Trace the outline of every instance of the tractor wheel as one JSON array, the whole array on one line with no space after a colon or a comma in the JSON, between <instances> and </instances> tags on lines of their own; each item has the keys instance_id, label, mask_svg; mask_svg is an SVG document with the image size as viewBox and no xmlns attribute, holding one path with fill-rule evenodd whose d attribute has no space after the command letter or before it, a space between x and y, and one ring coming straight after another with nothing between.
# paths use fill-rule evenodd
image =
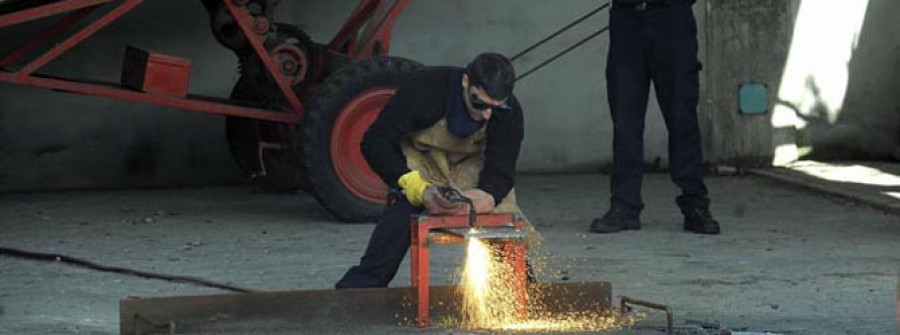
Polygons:
<instances>
[{"instance_id":1,"label":"tractor wheel","mask_svg":"<svg viewBox=\"0 0 900 335\"><path fill-rule=\"evenodd\" d=\"M258 189L264 192L277 193L289 192L309 188L309 183L303 163L302 147L297 144L302 130L300 126L238 117L228 116L225 123L228 145L237 166L254 184ZM242 77L236 85L231 94L231 99L237 101L255 101L257 97L252 89ZM268 148L268 144L274 145Z\"/></svg>"},{"instance_id":2,"label":"tractor wheel","mask_svg":"<svg viewBox=\"0 0 900 335\"><path fill-rule=\"evenodd\" d=\"M240 170L262 191L276 193L294 191L300 189L309 190L309 183L305 169L302 148L299 144L302 130L301 126L229 116L226 119L226 135L231 153ZM289 110L286 100L276 85L270 78L257 56L251 52L239 56L241 63L241 76L232 91L230 99L235 103L274 110ZM291 46L303 53L306 63L302 78L298 78L297 83L292 86L294 93L304 96L315 79L316 71L313 66L317 62L315 45L305 32L298 28L288 24L278 23L277 44Z\"/></svg>"},{"instance_id":3,"label":"tractor wheel","mask_svg":"<svg viewBox=\"0 0 900 335\"><path fill-rule=\"evenodd\" d=\"M366 162L361 152L360 145L364 133L399 87L421 65L413 61L394 57L379 56L344 66L328 77L314 90L309 105L309 114L304 123L304 145L305 160L311 187L319 202L340 220L346 222L373 222L384 205L387 193L386 186Z\"/></svg>"}]
</instances>

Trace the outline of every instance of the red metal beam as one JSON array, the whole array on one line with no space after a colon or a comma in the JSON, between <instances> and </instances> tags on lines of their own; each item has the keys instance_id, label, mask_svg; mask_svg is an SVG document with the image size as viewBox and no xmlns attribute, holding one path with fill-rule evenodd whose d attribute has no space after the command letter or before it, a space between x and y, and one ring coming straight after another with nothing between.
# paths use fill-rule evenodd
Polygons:
<instances>
[{"instance_id":1,"label":"red metal beam","mask_svg":"<svg viewBox=\"0 0 900 335\"><path fill-rule=\"evenodd\" d=\"M258 56L286 99L298 118L302 119L304 111L304 107L299 98L293 90L288 79L277 66L273 58L269 53L263 43L263 38L255 32L253 19L242 7L238 7L232 0L222 0Z\"/></svg>"},{"instance_id":2,"label":"red metal beam","mask_svg":"<svg viewBox=\"0 0 900 335\"><path fill-rule=\"evenodd\" d=\"M213 114L236 116L283 123L297 124L301 121L296 114L239 106L223 103L163 95L154 95L121 88L117 85L85 83L71 80L32 76L22 78L9 73L0 72L0 82L5 82L28 85L69 92L119 99L190 110L200 111Z\"/></svg>"},{"instance_id":3,"label":"red metal beam","mask_svg":"<svg viewBox=\"0 0 900 335\"><path fill-rule=\"evenodd\" d=\"M43 45L66 29L70 27L77 22L98 8L100 6L94 6L80 9L59 20L52 26L35 38L28 41L7 54L0 61L0 67L8 66L29 52L42 45Z\"/></svg>"},{"instance_id":4,"label":"red metal beam","mask_svg":"<svg viewBox=\"0 0 900 335\"><path fill-rule=\"evenodd\" d=\"M61 13L112 2L116 0L66 0L32 8L13 12L5 15L0 15L0 28L38 19L49 16Z\"/></svg>"},{"instance_id":5,"label":"red metal beam","mask_svg":"<svg viewBox=\"0 0 900 335\"><path fill-rule=\"evenodd\" d=\"M365 30L360 39L360 43L357 47L351 54L354 59L361 60L379 54L386 54L389 49L393 24L402 11L410 1L408 0L395 0L391 1L385 0L378 4L378 5L369 21ZM378 50L374 49L377 44L380 48Z\"/></svg>"},{"instance_id":6,"label":"red metal beam","mask_svg":"<svg viewBox=\"0 0 900 335\"><path fill-rule=\"evenodd\" d=\"M328 49L338 52L346 52L351 55L355 49L359 31L363 25L372 15L375 9L379 4L381 0L362 0L351 14L347 21L335 37L328 44ZM347 46L349 50L342 50L343 46Z\"/></svg>"},{"instance_id":7,"label":"red metal beam","mask_svg":"<svg viewBox=\"0 0 900 335\"><path fill-rule=\"evenodd\" d=\"M31 74L70 49L110 23L114 21L144 1L145 0L128 0L123 3L111 11L82 29L59 44L49 50L40 57L27 65L17 72L16 75L23 79Z\"/></svg>"}]
</instances>

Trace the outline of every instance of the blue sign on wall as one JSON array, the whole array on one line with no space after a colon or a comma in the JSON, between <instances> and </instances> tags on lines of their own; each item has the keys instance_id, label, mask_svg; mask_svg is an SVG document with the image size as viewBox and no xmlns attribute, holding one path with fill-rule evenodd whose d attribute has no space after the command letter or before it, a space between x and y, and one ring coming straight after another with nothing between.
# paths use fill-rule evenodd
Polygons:
<instances>
[{"instance_id":1,"label":"blue sign on wall","mask_svg":"<svg viewBox=\"0 0 900 335\"><path fill-rule=\"evenodd\" d=\"M739 113L753 115L760 114L764 114L768 112L768 95L767 86L764 84L742 84L739 88L739 95L738 99L739 107Z\"/></svg>"}]
</instances>

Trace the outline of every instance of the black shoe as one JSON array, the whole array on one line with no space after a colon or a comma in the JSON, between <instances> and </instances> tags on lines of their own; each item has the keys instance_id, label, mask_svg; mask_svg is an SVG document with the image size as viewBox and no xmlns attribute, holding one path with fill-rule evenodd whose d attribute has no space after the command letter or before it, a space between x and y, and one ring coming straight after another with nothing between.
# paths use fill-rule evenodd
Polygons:
<instances>
[{"instance_id":1,"label":"black shoe","mask_svg":"<svg viewBox=\"0 0 900 335\"><path fill-rule=\"evenodd\" d=\"M697 208L689 210L685 213L684 224L684 228L685 230L700 234L720 234L720 228L719 224L712 216L708 209L702 209Z\"/></svg>"},{"instance_id":2,"label":"black shoe","mask_svg":"<svg viewBox=\"0 0 900 335\"><path fill-rule=\"evenodd\" d=\"M594 219L591 224L590 228L590 232L604 234L618 232L624 230L640 230L640 224L639 217L636 215L627 213L624 209L618 206L612 206L609 210L603 217Z\"/></svg>"}]
</instances>

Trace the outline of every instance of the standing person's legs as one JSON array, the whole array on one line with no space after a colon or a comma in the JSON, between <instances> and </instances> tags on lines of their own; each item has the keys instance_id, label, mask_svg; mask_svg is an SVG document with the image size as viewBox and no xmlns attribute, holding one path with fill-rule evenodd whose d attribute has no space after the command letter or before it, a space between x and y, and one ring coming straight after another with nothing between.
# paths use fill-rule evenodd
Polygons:
<instances>
[{"instance_id":1,"label":"standing person's legs","mask_svg":"<svg viewBox=\"0 0 900 335\"><path fill-rule=\"evenodd\" d=\"M663 12L649 20L648 24L654 51L650 57L650 65L654 86L669 134L669 167L673 181L680 187L683 192L678 201L681 206L708 206L707 190L703 182L702 155L701 140L697 117L697 108L699 97L699 79L700 63L697 57L696 23L690 6L685 4L663 9Z\"/></svg>"},{"instance_id":2,"label":"standing person's legs","mask_svg":"<svg viewBox=\"0 0 900 335\"><path fill-rule=\"evenodd\" d=\"M373 231L366 250L358 265L351 268L335 286L337 289L348 288L386 287L397 273L398 269L410 246L410 225L411 215L421 211L409 203L405 197L399 197L395 202L387 207L382 214Z\"/></svg>"},{"instance_id":3,"label":"standing person's legs","mask_svg":"<svg viewBox=\"0 0 900 335\"><path fill-rule=\"evenodd\" d=\"M591 224L590 231L596 233L613 233L623 230L633 230L640 229L639 215L644 206L641 197L642 174L644 165L643 154L643 135L650 80L646 64L643 25L643 14L631 9L617 8L615 4L610 14L610 44L606 70L608 101L614 128L613 149L613 166L610 181L611 196L609 209L603 217L594 219Z\"/></svg>"},{"instance_id":4,"label":"standing person's legs","mask_svg":"<svg viewBox=\"0 0 900 335\"><path fill-rule=\"evenodd\" d=\"M623 207L631 214L636 216L643 208L641 193L642 175L644 164L643 136L650 81L647 69L643 31L643 18L629 9L612 9L610 16L610 44L606 72L608 100L614 128L613 149L613 165L610 185L612 196L610 205Z\"/></svg>"},{"instance_id":5,"label":"standing person's legs","mask_svg":"<svg viewBox=\"0 0 900 335\"><path fill-rule=\"evenodd\" d=\"M682 194L675 199L686 218L685 228L696 232L709 233L719 233L718 225L708 213L709 203L708 192L703 180L701 137L697 117L697 108L699 97L699 72L702 66L697 58L698 46L696 37L697 29L691 6L686 2L669 8L665 8L648 20L647 25L653 50L649 57L650 70L660 106L669 134L669 167L672 180L681 188ZM694 229L697 224L705 226Z\"/></svg>"}]
</instances>

